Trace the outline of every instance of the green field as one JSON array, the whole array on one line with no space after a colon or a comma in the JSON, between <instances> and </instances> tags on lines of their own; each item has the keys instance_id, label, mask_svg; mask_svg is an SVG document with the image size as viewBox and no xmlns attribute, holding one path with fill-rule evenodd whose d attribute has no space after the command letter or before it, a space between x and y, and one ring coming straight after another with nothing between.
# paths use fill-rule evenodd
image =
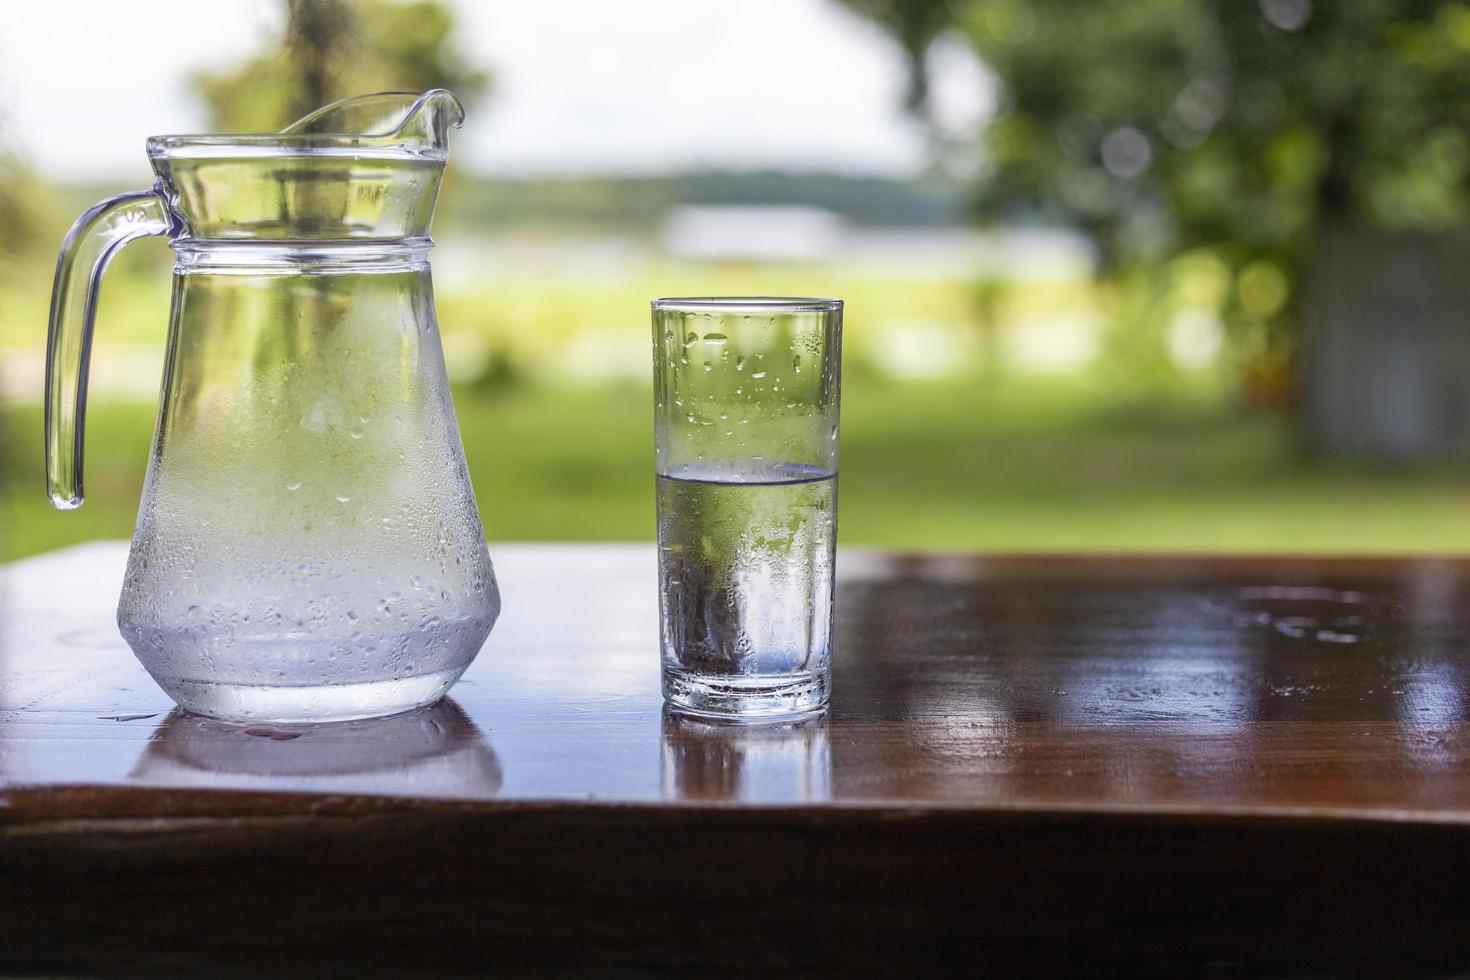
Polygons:
<instances>
[{"instance_id":1,"label":"green field","mask_svg":"<svg viewBox=\"0 0 1470 980\"><path fill-rule=\"evenodd\" d=\"M1143 401L1124 399L1089 380L984 382L976 377L925 384L901 384L856 372L844 392L840 521L841 543L892 548L1038 550L1097 549L1356 552L1387 551L1443 552L1470 549L1470 487L1459 473L1400 473L1315 464L1299 453L1283 421L1230 408L1220 397L1182 393ZM462 432L488 535L493 540L648 540L653 534L649 390L632 384L593 386L522 385L461 389L456 396ZM11 408L4 417L12 477L4 498L11 555L22 555L92 538L129 536L151 436L153 409L144 405L98 404L88 420L87 505L73 513L56 513L45 503L41 477L41 421L39 407Z\"/></svg>"},{"instance_id":2,"label":"green field","mask_svg":"<svg viewBox=\"0 0 1470 980\"><path fill-rule=\"evenodd\" d=\"M1288 420L1239 407L1236 380L1224 369L1160 377L1137 355L1108 358L1070 375L1045 377L977 359L943 380L905 381L887 374L896 344L915 323L954 339L960 352L986 349L973 283L820 266L651 264L611 275L579 267L510 273L485 259L497 274L470 288L445 288L437 302L451 367L469 381L455 391L462 433L486 528L492 540L648 540L653 535L651 392L644 382L593 379L573 369L579 361L617 360L631 376L646 379L647 298L657 295L754 293L838 295L846 299L840 533L844 545L957 550L1457 551L1470 549L1470 479L1455 471L1404 471L1312 461L1295 443ZM73 513L51 511L41 487L41 407L25 400L0 409L0 550L18 556L98 537L130 535L154 420L149 397L168 313L167 249L152 241L128 252L108 277L98 318L97 376L124 373L135 395L95 386L87 439L87 505ZM1002 345L1052 318L1105 311L1109 299L1083 282L1032 282L1008 285L991 312ZM0 354L40 364L49 281L41 272L0 304ZM117 359L118 344L154 352L139 365Z\"/></svg>"}]
</instances>

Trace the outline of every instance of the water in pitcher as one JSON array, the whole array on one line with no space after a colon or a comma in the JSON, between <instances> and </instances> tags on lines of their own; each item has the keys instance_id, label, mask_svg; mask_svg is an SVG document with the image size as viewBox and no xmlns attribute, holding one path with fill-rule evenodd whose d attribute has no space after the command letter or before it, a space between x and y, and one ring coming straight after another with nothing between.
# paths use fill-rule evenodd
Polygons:
<instances>
[{"instance_id":1,"label":"water in pitcher","mask_svg":"<svg viewBox=\"0 0 1470 980\"><path fill-rule=\"evenodd\" d=\"M366 716L433 699L450 687L489 630L496 608L483 537L454 421L437 328L414 314L429 293L428 271L398 271L391 260L386 268L310 278L297 267L181 275L177 289L180 330L166 378L161 422L169 436L148 472L119 611L120 628L141 660L195 710L222 717L329 719ZM300 337L271 328L283 308L314 328ZM206 315L229 302L242 311L227 320ZM264 357L263 352L295 343L289 356Z\"/></svg>"},{"instance_id":2,"label":"water in pitcher","mask_svg":"<svg viewBox=\"0 0 1470 980\"><path fill-rule=\"evenodd\" d=\"M813 467L788 466L752 473L706 468L683 468L657 477L663 660L668 671L697 676L702 683L716 683L734 690L790 685L804 676L823 676L830 652L831 572L834 555L836 475Z\"/></svg>"}]
</instances>

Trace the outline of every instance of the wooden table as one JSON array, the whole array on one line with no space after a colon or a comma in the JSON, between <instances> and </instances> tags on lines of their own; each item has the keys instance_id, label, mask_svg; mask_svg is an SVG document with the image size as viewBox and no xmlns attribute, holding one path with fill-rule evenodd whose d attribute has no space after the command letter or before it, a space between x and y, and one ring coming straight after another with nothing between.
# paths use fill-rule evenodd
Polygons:
<instances>
[{"instance_id":1,"label":"wooden table","mask_svg":"<svg viewBox=\"0 0 1470 980\"><path fill-rule=\"evenodd\" d=\"M834 703L829 716L797 725L741 728L691 721L660 710L651 546L493 546L506 609L487 647L448 700L419 715L310 730L234 728L176 712L130 655L111 620L126 547L107 542L25 560L4 569L0 738L0 971L77 974L488 973L566 976L1006 975L1021 972L1247 975L1441 972L1470 965L1470 561L1075 557L998 558L842 555Z\"/></svg>"}]
</instances>

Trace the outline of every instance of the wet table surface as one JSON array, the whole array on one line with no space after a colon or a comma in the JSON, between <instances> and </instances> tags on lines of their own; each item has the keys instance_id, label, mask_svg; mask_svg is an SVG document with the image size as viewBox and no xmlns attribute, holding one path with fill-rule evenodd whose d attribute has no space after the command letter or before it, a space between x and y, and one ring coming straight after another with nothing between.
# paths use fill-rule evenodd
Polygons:
<instances>
[{"instance_id":1,"label":"wet table surface","mask_svg":"<svg viewBox=\"0 0 1470 980\"><path fill-rule=\"evenodd\" d=\"M460 973L492 951L501 963L545 973L826 972L887 963L895 974L938 967L956 944L982 942L994 966L1108 964L1163 971L1205 968L1227 975L1376 963L1393 971L1470 965L1470 727L1470 560L1199 557L973 557L844 553L840 559L833 705L827 715L795 724L729 727L663 711L658 690L655 570L652 546L493 546L505 611L480 656L443 703L414 715L306 730L224 725L177 711L132 657L112 621L127 546L108 541L14 562L0 571L0 919L28 923L25 941L0 944L0 968L117 973L184 970L231 956L243 975L324 949L370 973L423 963ZM376 940L472 920L474 940L397 957L351 924L376 901L397 909ZM293 903L337 895L341 915L262 912L276 873L291 875ZM184 929L195 903L228 886L241 907L231 924ZM733 904L763 942L714 938ZM668 915L707 935L703 945L680 941ZM794 910L761 894L802 903L800 929L781 926ZM417 897L414 913L393 904L392 888ZM553 954L534 937L569 937Z\"/></svg>"}]
</instances>

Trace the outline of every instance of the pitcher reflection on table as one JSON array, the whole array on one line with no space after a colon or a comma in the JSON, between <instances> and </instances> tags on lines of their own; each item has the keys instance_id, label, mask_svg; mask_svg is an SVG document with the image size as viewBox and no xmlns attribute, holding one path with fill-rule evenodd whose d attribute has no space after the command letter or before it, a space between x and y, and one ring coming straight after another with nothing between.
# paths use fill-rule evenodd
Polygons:
<instances>
[{"instance_id":1,"label":"pitcher reflection on table","mask_svg":"<svg viewBox=\"0 0 1470 980\"><path fill-rule=\"evenodd\" d=\"M175 709L151 736L128 777L132 783L172 789L233 787L273 792L343 793L369 795L399 794L419 797L492 798L500 791L503 776L492 746L472 720L449 696L421 712L328 725L278 727L225 724Z\"/></svg>"},{"instance_id":2,"label":"pitcher reflection on table","mask_svg":"<svg viewBox=\"0 0 1470 980\"><path fill-rule=\"evenodd\" d=\"M835 299L732 298L657 299L653 304L656 468L663 690L668 702L691 713L753 719L798 714L822 709L829 697L835 539L842 302Z\"/></svg>"},{"instance_id":3,"label":"pitcher reflection on table","mask_svg":"<svg viewBox=\"0 0 1470 980\"><path fill-rule=\"evenodd\" d=\"M225 719L284 722L332 721L391 714L436 701L480 651L501 605L450 399L428 273L429 225L447 156L447 131L461 122L462 110L452 94L440 90L421 95L393 93L344 99L273 135L154 137L147 142L158 185L101 203L79 219L63 246L53 295L46 401L48 485L53 504L66 510L80 505L85 381L99 272L119 246L145 235L168 235L177 255L168 348L157 428L118 614L122 634L161 687L184 708Z\"/></svg>"}]
</instances>

